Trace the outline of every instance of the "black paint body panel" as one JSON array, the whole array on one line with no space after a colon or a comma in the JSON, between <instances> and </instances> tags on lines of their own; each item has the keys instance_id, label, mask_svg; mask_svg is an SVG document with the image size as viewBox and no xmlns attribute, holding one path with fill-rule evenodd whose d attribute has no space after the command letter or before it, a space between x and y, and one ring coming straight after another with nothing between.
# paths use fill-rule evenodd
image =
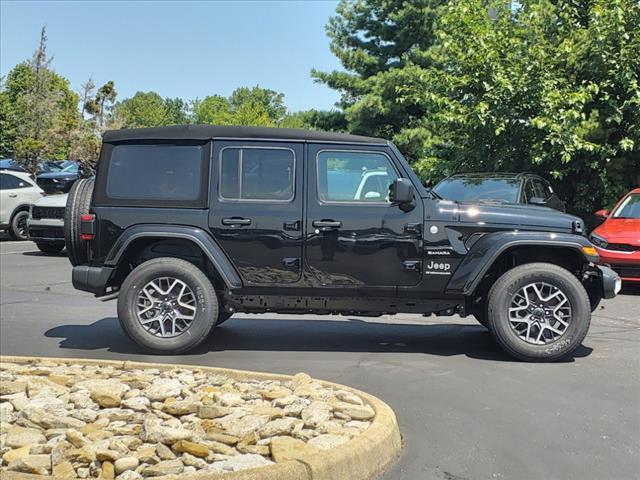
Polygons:
<instances>
[{"instance_id":1,"label":"black paint body panel","mask_svg":"<svg viewBox=\"0 0 640 480\"><path fill-rule=\"evenodd\" d=\"M354 312L378 313L415 312L464 312L466 300L496 257L510 247L518 245L533 245L545 248L568 248L581 252L585 265L595 260L583 254L581 248L590 244L586 238L572 233L580 219L547 208L512 205L463 204L436 199L423 188L398 150L391 144L360 137L324 136L306 140L300 137L280 140L268 138L268 132L260 131L260 138L213 138L207 143L210 152L208 198L203 199L204 208L179 208L168 206L124 206L111 204L105 200L101 187L108 168L110 145L121 142L151 141L161 135L161 130L154 129L144 138L143 133L119 132L105 136L109 141L102 150L91 211L96 217L96 238L90 242L90 267L117 269L129 246L139 239L180 239L189 241L202 250L219 272L226 286L225 300L247 311ZM400 177L409 179L414 186L415 198L411 208L401 208L395 204L321 203L316 190L316 157L321 150L355 150L382 153L389 158ZM254 201L227 201L218 195L221 150L227 147L248 147L285 148L295 152L295 194L290 202ZM317 221L341 222L336 228L318 229L312 224ZM170 131L180 135L180 142L189 142L189 129ZM198 142L206 142L207 129L195 129ZM91 276L91 292L102 290L94 284L98 274ZM88 277L84 270L75 275L78 279ZM157 142L172 143L169 138Z\"/></svg>"}]
</instances>

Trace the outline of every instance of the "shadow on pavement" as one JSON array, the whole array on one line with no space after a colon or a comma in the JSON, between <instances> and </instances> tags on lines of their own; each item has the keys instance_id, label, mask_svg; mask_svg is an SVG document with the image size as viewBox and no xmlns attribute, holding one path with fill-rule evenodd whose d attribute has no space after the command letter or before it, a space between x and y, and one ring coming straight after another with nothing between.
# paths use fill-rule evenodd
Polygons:
<instances>
[{"instance_id":1,"label":"shadow on pavement","mask_svg":"<svg viewBox=\"0 0 640 480\"><path fill-rule=\"evenodd\" d=\"M66 258L67 254L65 249L64 248L61 252L52 254L50 253L45 253L38 250L23 252L22 251L22 255L28 256L43 257L62 257ZM34 243L34 248L38 249L37 248Z\"/></svg>"},{"instance_id":2,"label":"shadow on pavement","mask_svg":"<svg viewBox=\"0 0 640 480\"><path fill-rule=\"evenodd\" d=\"M196 355L217 351L297 351L408 353L420 353L443 356L465 355L471 358L496 361L515 361L499 348L485 329L481 326L453 324L419 325L388 323L371 323L356 319L345 321L266 319L230 319L223 325L216 328L209 339L189 354ZM117 318L105 318L88 325L63 325L48 330L45 335L51 338L61 338L60 347L68 349L96 350L105 349L111 352L130 354L144 354L122 331ZM572 362L575 358L588 356L593 350L582 345L564 362Z\"/></svg>"}]
</instances>

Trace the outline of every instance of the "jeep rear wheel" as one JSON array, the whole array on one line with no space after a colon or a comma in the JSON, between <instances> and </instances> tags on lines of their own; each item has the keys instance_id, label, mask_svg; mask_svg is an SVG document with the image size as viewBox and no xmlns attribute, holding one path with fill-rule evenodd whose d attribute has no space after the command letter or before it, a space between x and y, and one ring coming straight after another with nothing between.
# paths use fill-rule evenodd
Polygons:
<instances>
[{"instance_id":1,"label":"jeep rear wheel","mask_svg":"<svg viewBox=\"0 0 640 480\"><path fill-rule=\"evenodd\" d=\"M196 266L184 260L170 257L162 257L145 262L133 270L123 282L118 299L118 317L123 328L130 338L146 351L159 354L177 354L186 352L194 348L206 339L215 325L218 318L218 303L214 288L207 276Z\"/></svg>"},{"instance_id":2,"label":"jeep rear wheel","mask_svg":"<svg viewBox=\"0 0 640 480\"><path fill-rule=\"evenodd\" d=\"M503 349L516 358L528 361L555 361L570 354L581 344L589 329L591 314L589 299L586 291L577 278L568 271L556 265L544 263L532 263L516 267L502 275L492 287L488 297L487 326L496 340Z\"/></svg>"},{"instance_id":3,"label":"jeep rear wheel","mask_svg":"<svg viewBox=\"0 0 640 480\"><path fill-rule=\"evenodd\" d=\"M92 196L94 184L94 179L80 179L74 183L68 195L64 216L64 232L65 244L69 260L73 266L81 265L87 263L88 259L87 243L80 238L81 228L81 216L89 213L90 204Z\"/></svg>"}]
</instances>

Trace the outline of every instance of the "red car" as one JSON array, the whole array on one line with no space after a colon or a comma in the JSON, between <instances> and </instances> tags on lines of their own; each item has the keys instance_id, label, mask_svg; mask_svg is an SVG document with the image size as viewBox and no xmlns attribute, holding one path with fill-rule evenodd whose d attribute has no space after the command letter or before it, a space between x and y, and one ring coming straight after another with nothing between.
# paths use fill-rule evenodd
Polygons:
<instances>
[{"instance_id":1,"label":"red car","mask_svg":"<svg viewBox=\"0 0 640 480\"><path fill-rule=\"evenodd\" d=\"M623 281L632 282L640 282L640 188L636 188L623 197L613 209L609 212L603 209L596 212L595 215L606 220L591 233L590 240L595 245L600 256L600 263L610 264L611 268L619 274Z\"/></svg>"}]
</instances>

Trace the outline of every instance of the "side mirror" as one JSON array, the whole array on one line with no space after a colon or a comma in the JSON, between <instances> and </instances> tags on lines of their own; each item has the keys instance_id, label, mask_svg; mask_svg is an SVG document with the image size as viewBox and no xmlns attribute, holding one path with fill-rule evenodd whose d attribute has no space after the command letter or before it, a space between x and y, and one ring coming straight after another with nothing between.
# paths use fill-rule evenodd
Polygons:
<instances>
[{"instance_id":1,"label":"side mirror","mask_svg":"<svg viewBox=\"0 0 640 480\"><path fill-rule=\"evenodd\" d=\"M535 205L541 206L545 206L546 204L546 200L540 197L533 197L529 199L529 203Z\"/></svg>"},{"instance_id":2,"label":"side mirror","mask_svg":"<svg viewBox=\"0 0 640 480\"><path fill-rule=\"evenodd\" d=\"M414 197L415 191L413 185L409 179L403 178L398 178L389 186L389 199L393 204L397 204L404 211L411 211L414 207Z\"/></svg>"},{"instance_id":3,"label":"side mirror","mask_svg":"<svg viewBox=\"0 0 640 480\"><path fill-rule=\"evenodd\" d=\"M609 214L608 210L604 209L601 209L595 212L595 216L602 219L606 219L607 218Z\"/></svg>"}]
</instances>

